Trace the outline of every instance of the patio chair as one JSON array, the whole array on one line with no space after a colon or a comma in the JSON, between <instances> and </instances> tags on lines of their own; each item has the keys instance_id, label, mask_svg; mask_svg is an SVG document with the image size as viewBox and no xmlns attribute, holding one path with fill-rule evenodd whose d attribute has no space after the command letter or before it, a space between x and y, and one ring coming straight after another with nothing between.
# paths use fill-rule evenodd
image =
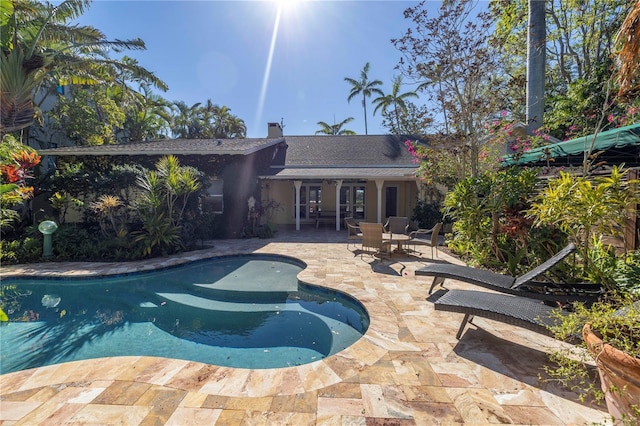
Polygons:
<instances>
[{"instance_id":1,"label":"patio chair","mask_svg":"<svg viewBox=\"0 0 640 426\"><path fill-rule=\"evenodd\" d=\"M388 233L403 234L408 234L410 222L408 217L404 217L390 216L384 225L384 232Z\"/></svg>"},{"instance_id":2,"label":"patio chair","mask_svg":"<svg viewBox=\"0 0 640 426\"><path fill-rule=\"evenodd\" d=\"M568 301L577 301L583 298L587 301L602 294L604 290L598 284L578 283L560 283L535 281L538 277L543 276L575 250L575 245L571 243L543 263L518 277L496 273L491 271L465 266L444 263L430 264L416 270L415 275L434 276L429 292L430 295L437 285L442 285L447 277L504 293L551 301L560 301L564 299Z\"/></svg>"},{"instance_id":3,"label":"patio chair","mask_svg":"<svg viewBox=\"0 0 640 426\"><path fill-rule=\"evenodd\" d=\"M419 229L415 231L410 232L409 235L410 237L409 244L413 244L413 251L416 251L416 246L420 245L431 246L431 258L434 259L434 249L436 258L437 256L438 236L443 225L443 223L439 222L430 229Z\"/></svg>"},{"instance_id":4,"label":"patio chair","mask_svg":"<svg viewBox=\"0 0 640 426\"><path fill-rule=\"evenodd\" d=\"M361 241L363 237L357 222L354 218L350 217L345 218L345 228L347 231L347 248L349 248L350 241L354 241L354 247L355 245L355 241Z\"/></svg>"},{"instance_id":5,"label":"patio chair","mask_svg":"<svg viewBox=\"0 0 640 426\"><path fill-rule=\"evenodd\" d=\"M387 240L383 240L383 225L379 223L374 223L360 222L359 225L362 235L362 251L374 252L372 254L389 255L391 242Z\"/></svg>"}]
</instances>

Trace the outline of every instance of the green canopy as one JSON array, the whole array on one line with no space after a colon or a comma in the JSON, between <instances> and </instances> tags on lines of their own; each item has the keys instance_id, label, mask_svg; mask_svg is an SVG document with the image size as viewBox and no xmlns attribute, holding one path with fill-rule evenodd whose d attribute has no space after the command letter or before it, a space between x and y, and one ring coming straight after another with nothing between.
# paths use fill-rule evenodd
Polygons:
<instances>
[{"instance_id":1,"label":"green canopy","mask_svg":"<svg viewBox=\"0 0 640 426\"><path fill-rule=\"evenodd\" d=\"M518 165L522 165L530 163L545 162L547 158L559 158L583 154L590 145L593 140L594 135L589 135L566 141L557 143L533 149L517 156L515 159L513 155L506 156L502 162L502 166ZM612 149L636 146L640 146L640 122L632 125L617 128L601 132L595 136L595 143L592 152L605 151Z\"/></svg>"}]
</instances>

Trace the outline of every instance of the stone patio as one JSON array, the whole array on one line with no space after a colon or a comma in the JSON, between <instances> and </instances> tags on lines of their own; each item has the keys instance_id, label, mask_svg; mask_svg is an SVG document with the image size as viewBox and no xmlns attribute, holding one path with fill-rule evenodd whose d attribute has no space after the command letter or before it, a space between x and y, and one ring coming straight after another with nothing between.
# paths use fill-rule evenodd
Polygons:
<instances>
[{"instance_id":1,"label":"stone patio","mask_svg":"<svg viewBox=\"0 0 640 426\"><path fill-rule=\"evenodd\" d=\"M127 263L51 263L0 267L2 278L15 274L62 275L106 274L145 270L213 256L240 253L277 253L302 259L308 266L299 276L302 281L345 291L362 301L371 316L371 325L365 336L346 350L317 362L297 367L261 370L236 369L181 360L135 356L97 359L43 367L0 376L0 425L70 424L181 425L359 425L514 424L578 425L595 423L611 424L605 408L581 403L576 395L538 379L548 351L560 344L549 338L517 327L478 318L459 341L454 338L462 316L436 311L426 299L430 277L415 277L414 270L431 261L428 246L423 257L407 256L381 260L346 247L346 232L310 227L298 232L281 229L273 239L222 240L209 242L212 247L174 257ZM449 280L444 284L449 288L466 288L466 284ZM438 261L461 262L440 252Z\"/></svg>"}]
</instances>

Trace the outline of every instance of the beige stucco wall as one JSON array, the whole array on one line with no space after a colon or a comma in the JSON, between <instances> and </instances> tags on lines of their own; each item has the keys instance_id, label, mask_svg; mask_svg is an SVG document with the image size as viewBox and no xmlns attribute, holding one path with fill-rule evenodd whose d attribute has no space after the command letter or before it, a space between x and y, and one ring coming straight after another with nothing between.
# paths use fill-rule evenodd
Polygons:
<instances>
[{"instance_id":1,"label":"beige stucco wall","mask_svg":"<svg viewBox=\"0 0 640 426\"><path fill-rule=\"evenodd\" d=\"M265 180L262 184L262 198L263 204L271 200L279 203L280 207L273 213L272 220L273 224L295 224L294 208L295 194L293 181ZM394 186L398 188L397 215L411 217L418 198L418 191L415 181L390 181L385 183L382 189L382 221L386 221L385 202L385 186ZM365 221L377 222L378 191L374 180L365 183ZM335 184L329 181L306 181L302 184L316 184L322 186L322 206L324 210L336 210ZM315 223L313 219L301 219L301 223Z\"/></svg>"}]
</instances>

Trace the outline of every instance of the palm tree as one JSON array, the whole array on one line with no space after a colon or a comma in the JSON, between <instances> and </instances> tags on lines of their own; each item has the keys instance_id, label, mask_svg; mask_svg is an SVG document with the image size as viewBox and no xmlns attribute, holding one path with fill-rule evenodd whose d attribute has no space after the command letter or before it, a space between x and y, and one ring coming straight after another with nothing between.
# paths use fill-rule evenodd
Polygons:
<instances>
[{"instance_id":1,"label":"palm tree","mask_svg":"<svg viewBox=\"0 0 640 426\"><path fill-rule=\"evenodd\" d=\"M351 85L351 90L348 97L348 103L356 96L362 94L363 98L362 103L364 111L365 129L365 134L368 134L366 106L366 98L371 97L374 93L382 96L383 92L377 87L383 84L380 80L369 81L368 75L370 64L368 61L361 72L360 81L352 78L346 77L343 79Z\"/></svg>"},{"instance_id":2,"label":"palm tree","mask_svg":"<svg viewBox=\"0 0 640 426\"><path fill-rule=\"evenodd\" d=\"M201 109L200 107L201 103L196 103L190 106L183 101L175 101L173 104L174 111L177 113L173 116L171 130L174 136L184 139L191 139L201 137L202 128L200 115Z\"/></svg>"},{"instance_id":3,"label":"palm tree","mask_svg":"<svg viewBox=\"0 0 640 426\"><path fill-rule=\"evenodd\" d=\"M128 140L134 142L167 137L168 129L171 123L170 102L158 95L153 93L148 85L141 83L140 92L134 92L133 95L126 104L125 112L126 116L125 127L128 131Z\"/></svg>"},{"instance_id":4,"label":"palm tree","mask_svg":"<svg viewBox=\"0 0 640 426\"><path fill-rule=\"evenodd\" d=\"M371 102L376 106L372 114L375 115L380 108L383 114L392 106L396 120L395 130L400 129L400 119L401 113L407 113L407 105L405 101L410 98L417 98L418 96L415 92L411 91L400 94L400 89L402 85L402 76L398 76L394 78L391 94L382 95Z\"/></svg>"},{"instance_id":5,"label":"palm tree","mask_svg":"<svg viewBox=\"0 0 640 426\"><path fill-rule=\"evenodd\" d=\"M341 129L344 125L354 120L353 116L333 125L329 125L328 123L321 121L316 123L322 128L314 133L316 134L333 135L354 135L357 133L348 129Z\"/></svg>"},{"instance_id":6,"label":"palm tree","mask_svg":"<svg viewBox=\"0 0 640 426\"><path fill-rule=\"evenodd\" d=\"M0 105L1 113L0 133L14 132L28 127L34 122L35 110L33 100L34 94L44 90L53 90L57 85L74 84L95 84L114 81L117 72L127 70L165 91L167 86L151 73L135 63L127 64L108 58L108 50L120 51L127 49L146 49L142 39L108 41L102 32L92 27L67 24L82 15L92 0L66 0L56 5L28 0L1 0L0 5L0 39L2 76Z\"/></svg>"},{"instance_id":7,"label":"palm tree","mask_svg":"<svg viewBox=\"0 0 640 426\"><path fill-rule=\"evenodd\" d=\"M545 79L546 25L546 17L545 2L538 0L528 0L529 9L527 49L528 47L527 70L526 107L527 131L530 135L543 124Z\"/></svg>"}]
</instances>

